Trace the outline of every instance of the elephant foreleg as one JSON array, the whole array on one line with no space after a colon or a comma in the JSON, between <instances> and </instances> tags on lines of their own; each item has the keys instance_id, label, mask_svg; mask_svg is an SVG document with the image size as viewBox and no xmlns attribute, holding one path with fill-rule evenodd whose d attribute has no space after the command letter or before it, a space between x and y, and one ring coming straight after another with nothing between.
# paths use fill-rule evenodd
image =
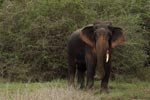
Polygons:
<instances>
[{"instance_id":1,"label":"elephant foreleg","mask_svg":"<svg viewBox=\"0 0 150 100\"><path fill-rule=\"evenodd\" d=\"M89 89L90 87L91 89L94 83L94 79L96 64L96 60L95 56L91 53L87 53L86 56L87 72L87 81L86 88L88 88Z\"/></svg>"},{"instance_id":2,"label":"elephant foreleg","mask_svg":"<svg viewBox=\"0 0 150 100\"><path fill-rule=\"evenodd\" d=\"M109 63L106 63L104 67L105 71L105 75L102 80L101 84L101 88L100 92L104 92L109 93L108 88L108 83L110 75L111 65L110 61Z\"/></svg>"}]
</instances>

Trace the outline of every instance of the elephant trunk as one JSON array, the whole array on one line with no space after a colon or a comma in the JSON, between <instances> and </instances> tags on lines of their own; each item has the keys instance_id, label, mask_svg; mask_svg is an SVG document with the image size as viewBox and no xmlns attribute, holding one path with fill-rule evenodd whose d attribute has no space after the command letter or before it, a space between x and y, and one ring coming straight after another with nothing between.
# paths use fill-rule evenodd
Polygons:
<instances>
[{"instance_id":1,"label":"elephant trunk","mask_svg":"<svg viewBox=\"0 0 150 100\"><path fill-rule=\"evenodd\" d=\"M102 37L98 39L96 43L96 47L97 57L97 61L96 74L96 78L101 79L105 76L105 72L104 65L108 60L109 59L107 54L108 48L109 47L108 43L104 37Z\"/></svg>"}]
</instances>

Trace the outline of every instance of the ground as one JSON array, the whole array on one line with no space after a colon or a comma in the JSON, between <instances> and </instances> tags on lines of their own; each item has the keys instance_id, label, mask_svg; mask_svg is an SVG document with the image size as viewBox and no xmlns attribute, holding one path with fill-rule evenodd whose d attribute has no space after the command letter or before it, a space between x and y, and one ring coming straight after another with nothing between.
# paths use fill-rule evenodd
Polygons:
<instances>
[{"instance_id":1,"label":"ground","mask_svg":"<svg viewBox=\"0 0 150 100\"><path fill-rule=\"evenodd\" d=\"M67 82L64 80L55 80L55 81L43 83L2 83L1 81L0 86L0 100L150 100L150 86L149 82L135 81L131 82L127 82L113 81L109 82L110 92L109 94L100 94L99 91L99 83L101 83L97 81L95 84L93 89L91 90L85 91L87 90L81 90L70 88L67 87Z\"/></svg>"}]
</instances>

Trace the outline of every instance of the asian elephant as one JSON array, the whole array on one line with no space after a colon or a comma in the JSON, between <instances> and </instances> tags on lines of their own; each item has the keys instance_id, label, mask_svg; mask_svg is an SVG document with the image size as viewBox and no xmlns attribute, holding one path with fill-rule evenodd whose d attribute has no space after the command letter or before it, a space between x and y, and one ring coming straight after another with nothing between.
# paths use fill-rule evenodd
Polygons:
<instances>
[{"instance_id":1,"label":"asian elephant","mask_svg":"<svg viewBox=\"0 0 150 100\"><path fill-rule=\"evenodd\" d=\"M86 26L80 29L79 29L72 33L69 39L68 46L68 65L69 63L68 70L68 84L72 86L74 86L75 82L74 84L75 75L77 74L77 82L80 88L83 88L85 83L84 84L85 79L84 77L86 71L86 88L90 88L93 86L94 82L94 78L95 74L99 76L102 81L101 82L101 87L100 91L103 92L108 92L108 83L110 74L111 66L111 58L112 48L116 47L117 45L121 43L125 40L123 34L122 30L120 27L116 27L111 24L111 23L99 21L95 21L94 23Z\"/></svg>"}]
</instances>

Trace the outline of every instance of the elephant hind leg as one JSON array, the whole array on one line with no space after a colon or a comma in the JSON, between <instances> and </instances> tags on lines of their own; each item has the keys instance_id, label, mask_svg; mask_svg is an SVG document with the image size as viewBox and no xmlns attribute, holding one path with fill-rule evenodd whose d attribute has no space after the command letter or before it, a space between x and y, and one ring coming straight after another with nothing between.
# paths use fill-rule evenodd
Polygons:
<instances>
[{"instance_id":1,"label":"elephant hind leg","mask_svg":"<svg viewBox=\"0 0 150 100\"><path fill-rule=\"evenodd\" d=\"M69 63L68 70L68 84L69 86L73 86L74 87L75 86L74 82L76 70L76 66L75 59L74 59L70 57L69 59L68 57L68 65Z\"/></svg>"},{"instance_id":2,"label":"elephant hind leg","mask_svg":"<svg viewBox=\"0 0 150 100\"><path fill-rule=\"evenodd\" d=\"M78 63L77 66L77 83L79 88L81 89L85 87L85 74L86 68L86 64Z\"/></svg>"}]
</instances>

